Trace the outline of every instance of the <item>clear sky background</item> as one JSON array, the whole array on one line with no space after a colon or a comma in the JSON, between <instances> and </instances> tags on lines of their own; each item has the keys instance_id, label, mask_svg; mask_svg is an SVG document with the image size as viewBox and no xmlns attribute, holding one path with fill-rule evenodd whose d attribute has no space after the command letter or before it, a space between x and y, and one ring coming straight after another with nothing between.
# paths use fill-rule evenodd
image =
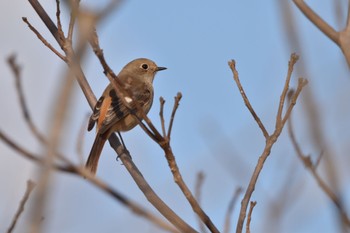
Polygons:
<instances>
[{"instance_id":1,"label":"clear sky background","mask_svg":"<svg viewBox=\"0 0 350 233\"><path fill-rule=\"evenodd\" d=\"M301 144L303 151L315 159L326 147L335 166L339 194L343 199L346 210L350 213L349 160L350 113L349 109L350 87L349 69L339 48L305 18L291 1L198 1L139 1L126 1L119 9L100 24L98 31L102 48L109 63L116 73L128 62L139 57L149 58L169 69L158 74L155 80L155 101L149 116L159 128L159 97L163 96L167 100L165 109L167 121L172 108L173 98L179 90L183 95L176 117L172 137L172 147L184 179L193 191L198 171L204 171L205 177L202 193L202 207L222 231L227 207L234 190L241 186L245 190L265 142L263 135L246 108L235 84L227 62L235 58L242 83L253 106L268 130L272 133L280 94L284 84L290 53L295 52L301 56L291 83L295 88L298 75L308 79L309 84L300 98L293 114L296 135ZM42 148L30 133L21 115L12 75L5 59L15 52L22 69L24 90L34 121L43 132L47 133L54 106L53 101L66 69L66 65L42 44L20 19L24 16L57 48L54 40L27 1L0 1L0 98L0 128L19 143L32 151L43 152ZM321 190L296 156L285 129L274 147L259 178L252 200L258 201L252 216L251 232L340 232L338 220L334 206ZM43 223L44 231L49 233L104 232L164 232L80 178L56 172L51 182L50 204L47 208ZM175 184L162 151L138 126L132 131L123 135L135 163L157 193L177 213L198 230L196 218L185 198ZM31 179L36 180L38 166L11 151L4 143L0 142L0 231L5 232L25 190L26 180ZM146 200L122 165L115 161L115 155L107 145L101 158L97 175L111 186L157 215L156 211ZM74 100L71 104L68 124L64 127L65 137L60 149L74 161L79 161L75 147L82 122L91 111L80 89L77 85ZM347 0L334 1L307 1L324 19L338 30L345 26L347 6ZM96 95L100 95L108 83L96 58L90 52L83 65L86 75ZM322 128L320 132L326 143L320 148L312 137L310 122L306 113L305 92L313 96ZM29 206L18 224L17 232L25 232L30 219ZM84 152L87 156L95 136L93 132L85 133ZM292 34L285 22L286 13L283 8L292 13L296 29ZM41 1L46 10L55 18L55 1ZM106 1L81 1L93 9L100 8ZM329 184L334 185L327 176L325 163L321 163L318 171ZM232 221L234 230L237 221L240 203L237 201ZM68 15L67 8L63 7L63 25L67 29ZM291 42L291 37L296 37L300 42L298 46Z\"/></svg>"}]
</instances>

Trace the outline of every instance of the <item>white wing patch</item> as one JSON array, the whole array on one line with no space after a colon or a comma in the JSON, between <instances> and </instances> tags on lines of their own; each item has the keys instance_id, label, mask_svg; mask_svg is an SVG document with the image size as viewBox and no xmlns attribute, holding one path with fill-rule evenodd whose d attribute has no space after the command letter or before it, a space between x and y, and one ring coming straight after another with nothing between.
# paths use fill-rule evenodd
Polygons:
<instances>
[{"instance_id":1,"label":"white wing patch","mask_svg":"<svg viewBox=\"0 0 350 233\"><path fill-rule=\"evenodd\" d=\"M131 103L133 101L132 98L131 98L127 96L125 97L124 98L127 103Z\"/></svg>"}]
</instances>

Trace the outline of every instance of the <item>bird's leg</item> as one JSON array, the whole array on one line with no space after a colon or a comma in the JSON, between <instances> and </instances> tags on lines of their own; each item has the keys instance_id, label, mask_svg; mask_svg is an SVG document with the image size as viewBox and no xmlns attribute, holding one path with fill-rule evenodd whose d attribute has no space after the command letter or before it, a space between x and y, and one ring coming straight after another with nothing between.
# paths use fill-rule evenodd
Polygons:
<instances>
[{"instance_id":1,"label":"bird's leg","mask_svg":"<svg viewBox=\"0 0 350 233\"><path fill-rule=\"evenodd\" d=\"M119 131L117 132L120 139L122 143L124 151L126 152L126 154L130 156L131 158L131 156L127 148L126 147L126 146L120 132ZM119 156L119 154L116 159L118 160Z\"/></svg>"}]
</instances>

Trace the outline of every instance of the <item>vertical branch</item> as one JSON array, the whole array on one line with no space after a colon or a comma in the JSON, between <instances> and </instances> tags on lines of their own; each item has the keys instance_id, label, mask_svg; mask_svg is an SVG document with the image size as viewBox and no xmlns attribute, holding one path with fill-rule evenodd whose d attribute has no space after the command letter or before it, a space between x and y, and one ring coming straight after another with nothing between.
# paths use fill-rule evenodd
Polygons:
<instances>
[{"instance_id":1,"label":"vertical branch","mask_svg":"<svg viewBox=\"0 0 350 233\"><path fill-rule=\"evenodd\" d=\"M234 208L236 201L237 203L238 198L241 193L243 189L241 187L237 187L235 191L229 204L226 213L224 228L223 233L229 233L231 230L231 221L232 215Z\"/></svg>"},{"instance_id":2,"label":"vertical branch","mask_svg":"<svg viewBox=\"0 0 350 233\"><path fill-rule=\"evenodd\" d=\"M194 195L200 205L201 202L201 196L202 188L204 180L205 177L203 172L199 172L198 171L197 176L195 187ZM201 233L206 233L207 231L204 224L203 223L200 219L200 218L197 217L198 221L198 223L200 230Z\"/></svg>"},{"instance_id":3,"label":"vertical branch","mask_svg":"<svg viewBox=\"0 0 350 233\"><path fill-rule=\"evenodd\" d=\"M162 134L164 138L166 135L165 126L164 111L164 107L165 101L163 97L160 97L160 110L159 114L161 123L162 130Z\"/></svg>"},{"instance_id":4,"label":"vertical branch","mask_svg":"<svg viewBox=\"0 0 350 233\"><path fill-rule=\"evenodd\" d=\"M254 208L257 203L256 201L251 201L250 204L250 208L248 213L248 217L246 225L246 233L250 233L250 226L252 213Z\"/></svg>"},{"instance_id":5,"label":"vertical branch","mask_svg":"<svg viewBox=\"0 0 350 233\"><path fill-rule=\"evenodd\" d=\"M276 120L276 127L281 124L282 119L282 115L283 107L285 103L286 96L289 89L289 85L291 77L293 70L293 68L295 64L299 58L294 52L291 56L291 58L288 64L288 69L287 76L285 81L285 85L283 89L282 93L280 97L279 105Z\"/></svg>"},{"instance_id":6,"label":"vertical branch","mask_svg":"<svg viewBox=\"0 0 350 233\"><path fill-rule=\"evenodd\" d=\"M175 114L179 105L180 99L181 101L182 96L181 92L178 92L176 97L175 98L174 106L172 111L169 125L168 129L167 138L170 140L171 133L174 120Z\"/></svg>"}]
</instances>

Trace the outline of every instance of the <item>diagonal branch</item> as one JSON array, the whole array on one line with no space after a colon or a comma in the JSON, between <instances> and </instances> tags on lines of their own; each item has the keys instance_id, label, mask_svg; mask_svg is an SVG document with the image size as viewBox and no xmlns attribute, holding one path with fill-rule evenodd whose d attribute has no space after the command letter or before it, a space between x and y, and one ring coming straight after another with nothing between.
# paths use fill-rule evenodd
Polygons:
<instances>
[{"instance_id":1,"label":"diagonal branch","mask_svg":"<svg viewBox=\"0 0 350 233\"><path fill-rule=\"evenodd\" d=\"M336 44L339 45L340 41L339 40L339 35L337 31L336 31L326 22L309 7L304 1L305 0L293 0L293 1L302 13L317 27Z\"/></svg>"},{"instance_id":2,"label":"diagonal branch","mask_svg":"<svg viewBox=\"0 0 350 233\"><path fill-rule=\"evenodd\" d=\"M232 60L228 62L228 64L231 69L232 70L234 79L239 90L241 94L245 104L248 109L257 123L261 130L266 140L269 136L269 134L267 131L265 127L251 105L249 100L246 95L244 90L240 82L239 76L237 71L236 68L236 62L233 60Z\"/></svg>"},{"instance_id":3,"label":"diagonal branch","mask_svg":"<svg viewBox=\"0 0 350 233\"><path fill-rule=\"evenodd\" d=\"M330 199L336 207L343 221L348 228L350 227L350 220L346 212L341 200L319 175L316 169L319 162L321 156L320 156L315 164L314 165L310 157L311 156L306 156L302 151L299 144L296 139L293 129L292 119L289 119L288 124L288 131L290 139L298 157L302 162L305 167L311 174L316 181L319 186L322 190Z\"/></svg>"},{"instance_id":4,"label":"diagonal branch","mask_svg":"<svg viewBox=\"0 0 350 233\"><path fill-rule=\"evenodd\" d=\"M27 181L27 185L25 193L21 201L18 209L16 213L8 230L7 229L7 233L12 233L20 216L23 212L24 211L24 207L27 201L28 200L31 193L35 187L36 184L33 181L29 180Z\"/></svg>"},{"instance_id":5,"label":"diagonal branch","mask_svg":"<svg viewBox=\"0 0 350 233\"><path fill-rule=\"evenodd\" d=\"M22 20L27 24L31 31L33 31L42 43L46 46L60 58L64 61L66 62L66 57L59 52L48 42L47 41L36 29L32 26L26 17L22 17Z\"/></svg>"}]
</instances>

